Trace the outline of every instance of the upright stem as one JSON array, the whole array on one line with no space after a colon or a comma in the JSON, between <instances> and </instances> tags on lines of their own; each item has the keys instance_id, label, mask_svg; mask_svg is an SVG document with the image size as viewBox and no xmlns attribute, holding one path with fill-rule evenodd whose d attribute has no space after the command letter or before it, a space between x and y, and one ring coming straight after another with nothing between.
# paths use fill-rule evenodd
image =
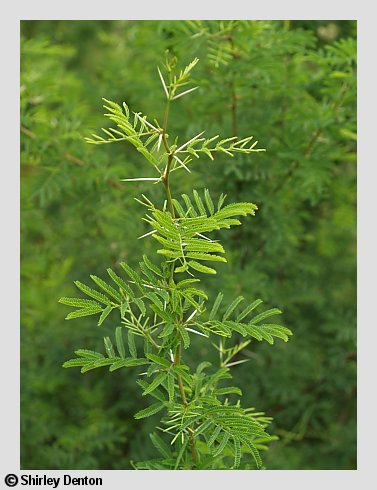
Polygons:
<instances>
[{"instance_id":1,"label":"upright stem","mask_svg":"<svg viewBox=\"0 0 377 490\"><path fill-rule=\"evenodd\" d=\"M165 112L162 133L162 140L168 155L168 161L162 179L164 186L169 210L173 219L175 219L175 211L173 205L169 179L171 166L173 157L166 138L166 130L170 106L170 100L168 99ZM193 463L193 469L196 469L198 462L197 454L195 446L195 442L193 436L193 430L190 426L189 439ZM183 405L187 406L188 404L184 389L182 377L177 372L177 381ZM179 366L181 359L181 339L179 338L174 357L174 365ZM171 268L171 279L173 279L174 271L174 267Z\"/></svg>"},{"instance_id":2,"label":"upright stem","mask_svg":"<svg viewBox=\"0 0 377 490\"><path fill-rule=\"evenodd\" d=\"M191 450L193 462L193 469L196 469L198 464L198 459L195 445L195 441L193 437L193 433L194 431L192 425L189 428L189 439ZM183 404L186 406L188 405L181 376L177 373L177 379L180 392ZM181 345L180 340L176 349L175 358L174 365L180 365Z\"/></svg>"},{"instance_id":3,"label":"upright stem","mask_svg":"<svg viewBox=\"0 0 377 490\"><path fill-rule=\"evenodd\" d=\"M181 376L177 373L177 379L181 397L184 405L187 405L187 401ZM179 342L176 349L175 353L175 357L174 364L179 366L180 362L181 348L181 343Z\"/></svg>"},{"instance_id":4,"label":"upright stem","mask_svg":"<svg viewBox=\"0 0 377 490\"><path fill-rule=\"evenodd\" d=\"M165 111L163 126L162 131L162 140L165 148L168 154L168 158L167 165L162 178L164 185L168 203L169 209L173 219L175 218L175 213L173 205L169 182L169 178L171 165L173 156L172 156L166 137L166 133L167 123L169 115L170 105L170 99L168 99Z\"/></svg>"},{"instance_id":5,"label":"upright stem","mask_svg":"<svg viewBox=\"0 0 377 490\"><path fill-rule=\"evenodd\" d=\"M167 102L165 110L165 112L163 124L163 132L165 135L167 125L168 117L169 117L170 103L170 99L168 99Z\"/></svg>"},{"instance_id":6,"label":"upright stem","mask_svg":"<svg viewBox=\"0 0 377 490\"><path fill-rule=\"evenodd\" d=\"M170 169L172 161L172 155L168 155L168 161L163 178L163 181L169 209L173 219L175 219L175 212L172 200L172 197L170 189L169 180Z\"/></svg>"}]
</instances>

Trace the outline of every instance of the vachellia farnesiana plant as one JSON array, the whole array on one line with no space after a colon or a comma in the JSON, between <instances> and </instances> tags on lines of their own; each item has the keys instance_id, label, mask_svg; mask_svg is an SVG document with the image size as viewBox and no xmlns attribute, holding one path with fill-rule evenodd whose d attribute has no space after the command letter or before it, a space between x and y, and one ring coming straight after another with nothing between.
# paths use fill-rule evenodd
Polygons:
<instances>
[{"instance_id":1,"label":"vachellia farnesiana plant","mask_svg":"<svg viewBox=\"0 0 377 490\"><path fill-rule=\"evenodd\" d=\"M216 274L216 270L208 263L226 262L223 245L209 236L212 231L241 224L239 216L254 216L257 206L246 202L226 204L224 194L215 203L208 189L174 198L171 191L170 176L174 171L189 171L194 159L204 156L214 160L216 154L223 153L231 157L237 152L247 154L264 150L254 148L258 142L250 143L253 137L220 139L218 135L207 139L201 133L182 143L167 133L169 113L173 101L194 91L197 87L188 88L191 71L197 63L197 58L181 71L176 69L176 58L165 55L165 76L158 70L166 98L166 108L163 123L149 121L140 113L130 114L129 108L105 99L106 115L117 127L103 130L104 135L86 139L91 144L105 144L123 141L132 144L152 166L157 176L123 179L127 181L150 181L164 186L166 198L162 206L155 205L144 194L138 201L148 209L144 219L152 228L143 236L155 239L161 247L157 252L164 259L158 265L144 254L137 271L121 261L122 274L107 268L108 281L91 274L91 279L99 289L94 289L76 280L75 285L89 298L60 298L60 303L77 308L65 317L69 319L99 314L98 325L102 325L112 310L119 311L121 325L115 328L114 342L108 337L104 338L105 354L84 349L75 351L77 357L64 363L63 367L81 367L81 373L107 366L111 372L121 368L145 366L137 381L144 395L156 400L134 415L137 420L163 412L163 417L157 431L149 435L160 456L155 459L134 464L135 469L210 469L263 468L259 449L266 449L266 443L276 438L265 431L272 419L251 408L243 408L239 402L231 403L229 399L243 394L237 386L221 386L221 381L231 379L230 368L246 360L233 360L253 339L273 344L275 336L286 341L292 333L287 327L264 321L282 312L277 308L255 313L262 301L257 299L249 303L241 296L227 303L220 291L211 307L207 307L208 297L199 286L201 274ZM195 371L183 361L182 350L190 348L190 335L199 335L219 351L219 365L214 368L208 361L200 362ZM234 333L245 339L231 347L225 345ZM138 337L143 339L143 354L139 345ZM128 354L124 339L126 333Z\"/></svg>"}]
</instances>

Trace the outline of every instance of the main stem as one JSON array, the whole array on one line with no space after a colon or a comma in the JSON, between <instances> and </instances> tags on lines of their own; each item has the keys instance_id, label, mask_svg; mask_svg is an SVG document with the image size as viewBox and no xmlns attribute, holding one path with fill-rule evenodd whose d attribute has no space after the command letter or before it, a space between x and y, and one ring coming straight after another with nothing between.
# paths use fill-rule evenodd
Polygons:
<instances>
[{"instance_id":1,"label":"main stem","mask_svg":"<svg viewBox=\"0 0 377 490\"><path fill-rule=\"evenodd\" d=\"M170 187L170 183L169 179L171 166L173 157L166 139L166 130L170 106L170 101L168 98L164 119L162 137L163 144L168 154L168 161L162 179L164 186L169 210L173 219L175 219L175 214ZM198 459L195 445L195 441L193 437L193 430L190 426L189 439L193 463L193 469L196 469L198 463ZM177 380L182 402L186 407L188 404L185 392L182 377L177 372ZM179 366L181 358L181 339L179 338L174 357L174 365ZM171 280L173 279L174 273L174 267L171 268Z\"/></svg>"},{"instance_id":2,"label":"main stem","mask_svg":"<svg viewBox=\"0 0 377 490\"><path fill-rule=\"evenodd\" d=\"M196 452L195 441L193 435L193 429L192 424L189 428L189 439L191 450L192 457L193 461L193 469L196 469L198 462L197 454ZM188 405L181 376L177 373L177 379L180 392L183 404L186 406ZM174 364L178 365L180 364L181 346L180 340L176 348Z\"/></svg>"},{"instance_id":3,"label":"main stem","mask_svg":"<svg viewBox=\"0 0 377 490\"><path fill-rule=\"evenodd\" d=\"M172 155L168 155L168 161L163 178L164 188L165 186L165 191L167 199L168 207L173 219L175 219L175 212L173 204L172 199L170 188L169 179L170 169L172 161Z\"/></svg>"}]
</instances>

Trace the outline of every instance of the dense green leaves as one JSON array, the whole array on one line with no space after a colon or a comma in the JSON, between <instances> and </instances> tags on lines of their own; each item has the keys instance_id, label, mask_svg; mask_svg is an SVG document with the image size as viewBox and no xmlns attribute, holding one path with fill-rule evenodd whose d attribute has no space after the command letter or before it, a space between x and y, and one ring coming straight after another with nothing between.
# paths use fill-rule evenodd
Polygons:
<instances>
[{"instance_id":1,"label":"dense green leaves","mask_svg":"<svg viewBox=\"0 0 377 490\"><path fill-rule=\"evenodd\" d=\"M273 315L281 314L281 309L273 308L260 313L252 318L242 322L256 307L262 303L261 299L253 302L245 308L237 315L235 311L239 310L239 306L244 300L243 296L239 296L229 304L222 316L217 315L224 296L220 291L214 302L207 321L203 321L199 319L194 319L194 324L200 328L205 333L213 333L222 337L231 337L233 333L238 333L245 337L249 336L254 338L259 341L264 340L271 344L275 343L273 337L277 337L287 342L292 333L289 329L280 325L267 323L258 324L263 320ZM222 318L217 321L216 317Z\"/></svg>"},{"instance_id":2,"label":"dense green leaves","mask_svg":"<svg viewBox=\"0 0 377 490\"><path fill-rule=\"evenodd\" d=\"M241 224L239 220L233 218L240 215L255 215L256 205L249 203L236 203L222 207L225 198L220 198L216 212L209 190L205 188L203 200L197 191L193 190L194 201L186 194L182 195L182 203L175 199L172 202L178 216L177 218L154 207L150 207L150 214L144 219L154 228L151 236L164 246L157 252L172 262L177 261L179 265L175 266L175 273L186 272L191 269L195 271L207 274L216 274L216 269L197 261L226 262L225 257L216 254L225 252L221 244L202 234ZM203 205L205 200L207 208Z\"/></svg>"},{"instance_id":3,"label":"dense green leaves","mask_svg":"<svg viewBox=\"0 0 377 490\"><path fill-rule=\"evenodd\" d=\"M149 363L146 359L126 358L116 357L114 352L112 352L111 357L105 358L99 353L97 357L84 357L82 353L78 354L82 356L65 362L64 361L63 366L65 368L82 366L81 372L83 373L90 370L102 367L109 366L109 370L113 371L122 367L134 367L144 365ZM79 351L75 352L78 353Z\"/></svg>"},{"instance_id":4,"label":"dense green leaves","mask_svg":"<svg viewBox=\"0 0 377 490\"><path fill-rule=\"evenodd\" d=\"M121 368L149 364L147 371L143 373L148 378L137 382L143 389L142 396L149 395L160 400L137 412L134 417L140 419L152 416L167 407L168 415L163 421L174 436L171 445L180 440L173 468L178 469L187 449L191 447L192 463L195 468L199 463L196 444L203 437L214 460L230 450L234 457L233 468L239 468L245 443L260 468L259 454L253 443L257 437L271 440L263 425L240 407L219 402L218 396L243 394L238 387L217 387L219 381L230 377L229 366L243 361L229 361L247 345L248 341L227 350L220 340L220 369L210 376L202 372L209 364L202 364L194 376L190 374L190 367L181 361L181 344L185 350L191 346L190 333L208 338L211 334L229 338L234 333L273 343L275 336L287 341L291 331L279 325L259 323L265 319L282 312L276 308L267 310L241 323L262 301L258 300L239 311L239 306L245 299L241 295L229 304L220 319L216 319L224 297L223 293L218 294L207 320L202 320L208 295L192 283L199 282L196 278L180 280L176 285L174 274L187 273L193 276L197 273L216 274L216 270L202 262L226 262L222 245L203 234L242 224L235 216L255 216L256 204L243 202L224 205L225 195L221 195L216 206L207 188L202 195L194 188L192 200L187 194L182 194L182 201L172 200L168 180L169 172L176 169L176 161L187 170L186 164L202 152L213 160L213 153L218 152L233 156L235 152L251 153L256 143L249 146L252 136L242 140L232 137L213 142L219 137L205 139L199 134L183 145L168 147L166 129L167 111L163 127L150 125L146 118L135 112L132 125L128 106L123 103L123 109L117 104L105 99L110 118L121 131L102 129L109 139L94 135L90 143L108 143L125 140L133 144L157 170L164 157L159 152L162 139L168 164L160 175L165 185L169 211L160 209L145 195L140 203L148 207L148 213L144 219L153 228L149 234L164 247L156 251L165 258L161 266L157 266L145 255L139 265L140 273L124 262L119 263L128 278L124 279L108 267L107 271L116 288L96 275L90 275L91 279L105 294L76 281L77 287L88 296L100 302L85 299L63 298L59 302L79 308L68 314L67 319L100 313L98 325L102 325L113 309L119 310L122 324L115 329L116 352L110 337L103 337L107 358L88 351L65 363L63 367L81 367L82 373L108 365L110 373ZM175 62L168 60L166 66L169 76L168 84L158 70L168 100L171 101L192 91L175 93L183 84L198 60L192 63L177 76L172 75ZM143 337L145 358L137 358L135 336ZM155 436L151 439L164 456L170 457L161 440ZM128 329L128 349L132 357L127 358L123 335L124 327ZM176 155L189 153L183 161ZM193 311L184 315L191 306ZM147 148L152 141L154 146Z\"/></svg>"},{"instance_id":5,"label":"dense green leaves","mask_svg":"<svg viewBox=\"0 0 377 490\"><path fill-rule=\"evenodd\" d=\"M91 138L86 138L88 143L97 144L111 143L121 141L126 141L132 144L151 164L155 166L159 163L156 156L157 144L155 140L158 134L158 128L152 125L147 120L147 118L139 113L133 113L133 122L130 121L130 112L128 107L125 102L122 107L118 104L103 98L105 102L104 108L109 112L105 114L113 123L114 121L118 129L111 128L107 129L101 128L107 138L93 134Z\"/></svg>"},{"instance_id":6,"label":"dense green leaves","mask_svg":"<svg viewBox=\"0 0 377 490\"><path fill-rule=\"evenodd\" d=\"M263 459L268 468L350 468L354 463L354 259L355 87L355 32L348 21L277 21L99 22L23 22L21 87L22 267L22 356L23 438L21 459L26 468L126 468L131 460L155 458L144 466L156 469L192 468L189 432L170 443L176 434L157 430L169 447L170 455L155 452L146 433L148 424L125 416L139 410L154 396L138 397L133 382L138 372L148 385L164 367L145 357L145 366L116 370L112 376L102 369L90 370L82 383L77 380L78 371L57 369L67 352L85 344L95 351L106 352L100 345L101 337L110 336L116 357L120 356L115 334L120 324L127 358L144 357L143 348L172 365L178 338L182 339L181 359L192 368L183 382L188 402L205 398L233 404L240 395L221 391L236 383L243 389L242 405L270 406L281 441ZM141 135L142 122L132 111L142 110L156 129L163 120L164 90L156 67L158 63L168 94L186 68L176 68L170 56L162 67L161 54L168 43L182 59L200 58L182 83L191 82L193 73L195 85L181 85L170 98L183 94L171 104L166 139L173 156L170 182L176 219L210 217L227 205L220 193L228 194L228 201L255 202L259 208L256 220L234 215L231 233L203 232L212 242L196 235L186 247L186 263L191 260L221 272L221 282L182 263L181 256L153 255L154 247L166 248L154 239L135 239L154 229L138 221L140 210L131 197L144 192L159 211L171 211L164 202L162 181L117 182L123 178L161 178L167 160L161 135L146 124ZM141 141L131 138L108 117L103 139L124 138L123 144L96 147L82 144L82 137L104 124L94 101L101 95L120 103L125 97L130 111L118 106ZM231 468L236 462L236 444L233 436L215 461L208 450L205 430L197 439L201 469ZM75 296L70 284L76 277L105 297L93 297L81 291L61 309L84 317L65 324L52 297ZM233 139L221 144L225 150L251 133L268 151L260 153L209 151L228 135ZM204 359L213 362L207 373L216 374L218 364L234 367L237 380L206 378L194 368ZM278 342L289 337L275 314L256 321L256 316L276 305L284 309L284 321L299 333L293 345ZM173 369L157 389L169 405L174 377L174 399L181 404L177 373ZM242 454L239 469L254 469L252 450L239 438ZM206 331L194 323L206 323L219 287L225 296ZM121 302L86 276L91 271L123 298ZM160 271L136 264L144 251ZM223 320L231 301L240 293L246 298ZM139 276L138 284L118 264L124 260ZM228 260L229 266L194 254L214 255ZM118 283L104 272L109 265L123 283ZM158 161L157 168L143 155L144 147ZM132 437L127 444L117 442L122 431ZM156 420L174 415L166 409L155 415ZM264 298L267 307L253 305L253 298ZM171 260L180 271L171 280ZM184 283L193 274L204 283ZM181 330L191 344L185 352ZM257 449L267 445L260 439L253 443ZM211 192L199 190L208 184ZM195 182L197 194L189 189ZM193 424L203 428L204 421ZM166 64L172 68L171 79Z\"/></svg>"}]
</instances>

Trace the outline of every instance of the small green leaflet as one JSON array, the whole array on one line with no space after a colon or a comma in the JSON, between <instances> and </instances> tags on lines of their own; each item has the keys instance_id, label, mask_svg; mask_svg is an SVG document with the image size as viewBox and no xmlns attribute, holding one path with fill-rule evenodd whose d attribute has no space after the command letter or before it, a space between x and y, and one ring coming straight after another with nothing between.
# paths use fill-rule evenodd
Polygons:
<instances>
[{"instance_id":1,"label":"small green leaflet","mask_svg":"<svg viewBox=\"0 0 377 490\"><path fill-rule=\"evenodd\" d=\"M155 274L161 277L162 277L162 272L159 267L152 263L150 259L145 255L143 255L143 259L146 266Z\"/></svg>"},{"instance_id":2,"label":"small green leaflet","mask_svg":"<svg viewBox=\"0 0 377 490\"><path fill-rule=\"evenodd\" d=\"M107 317L110 313L112 311L112 307L109 305L103 310L102 314L101 314L98 322L98 326L102 325L102 324Z\"/></svg>"},{"instance_id":3,"label":"small green leaflet","mask_svg":"<svg viewBox=\"0 0 377 490\"><path fill-rule=\"evenodd\" d=\"M112 372L113 371L123 367L131 367L143 365L148 364L148 361L145 359L126 358L118 360L112 364L109 370Z\"/></svg>"},{"instance_id":4,"label":"small green leaflet","mask_svg":"<svg viewBox=\"0 0 377 490\"><path fill-rule=\"evenodd\" d=\"M204 432L214 423L213 420L209 419L208 419L195 430L195 438L197 437Z\"/></svg>"},{"instance_id":5,"label":"small green leaflet","mask_svg":"<svg viewBox=\"0 0 377 490\"><path fill-rule=\"evenodd\" d=\"M234 461L233 468L235 468L235 469L239 467L241 458L241 449L240 442L239 438L234 436L233 438L234 450Z\"/></svg>"},{"instance_id":6,"label":"small green leaflet","mask_svg":"<svg viewBox=\"0 0 377 490\"><path fill-rule=\"evenodd\" d=\"M220 388L216 390L216 394L218 395L231 394L236 394L242 396L242 392L240 388L236 387L223 387L225 388Z\"/></svg>"},{"instance_id":7,"label":"small green leaflet","mask_svg":"<svg viewBox=\"0 0 377 490\"><path fill-rule=\"evenodd\" d=\"M115 332L116 344L118 352L120 356L120 357L125 358L125 347L124 345L122 331L123 333L123 327L119 327L121 326L117 327Z\"/></svg>"},{"instance_id":8,"label":"small green leaflet","mask_svg":"<svg viewBox=\"0 0 377 490\"><path fill-rule=\"evenodd\" d=\"M209 317L209 321L213 320L215 317L219 307L222 301L223 297L223 293L219 292L217 296L211 311Z\"/></svg>"},{"instance_id":9,"label":"small green leaflet","mask_svg":"<svg viewBox=\"0 0 377 490\"><path fill-rule=\"evenodd\" d=\"M95 359L104 358L103 354L93 351L84 349L80 349L75 351L75 354L78 356L84 357L90 359Z\"/></svg>"},{"instance_id":10,"label":"small green leaflet","mask_svg":"<svg viewBox=\"0 0 377 490\"><path fill-rule=\"evenodd\" d=\"M196 271L208 274L215 274L217 273L215 269L205 266L195 261L191 260L189 262L188 260L188 265L193 269L197 270Z\"/></svg>"},{"instance_id":11,"label":"small green leaflet","mask_svg":"<svg viewBox=\"0 0 377 490\"><path fill-rule=\"evenodd\" d=\"M65 319L69 320L70 319L87 316L93 315L98 313L102 311L102 309L100 306L96 307L92 306L94 307L88 307L83 309L79 309L71 312L67 315Z\"/></svg>"},{"instance_id":12,"label":"small green leaflet","mask_svg":"<svg viewBox=\"0 0 377 490\"><path fill-rule=\"evenodd\" d=\"M160 411L165 407L164 403L158 403L158 402L151 405L145 409L138 411L134 416L135 419L139 419L148 417Z\"/></svg>"},{"instance_id":13,"label":"small green leaflet","mask_svg":"<svg viewBox=\"0 0 377 490\"><path fill-rule=\"evenodd\" d=\"M273 308L268 310L267 310L252 318L249 322L251 324L255 324L273 315L281 314L283 312L279 309L277 308Z\"/></svg>"},{"instance_id":14,"label":"small green leaflet","mask_svg":"<svg viewBox=\"0 0 377 490\"><path fill-rule=\"evenodd\" d=\"M197 191L194 188L193 192L194 198L200 214L205 216L207 215L203 202L200 197Z\"/></svg>"},{"instance_id":15,"label":"small green leaflet","mask_svg":"<svg viewBox=\"0 0 377 490\"><path fill-rule=\"evenodd\" d=\"M240 303L244 300L243 296L239 296L231 303L224 314L222 320L224 321L228 319L229 317L239 304Z\"/></svg>"},{"instance_id":16,"label":"small green leaflet","mask_svg":"<svg viewBox=\"0 0 377 490\"><path fill-rule=\"evenodd\" d=\"M158 336L160 338L162 338L168 336L173 332L175 328L173 324L171 322L170 324L166 324L161 332Z\"/></svg>"},{"instance_id":17,"label":"small green leaflet","mask_svg":"<svg viewBox=\"0 0 377 490\"><path fill-rule=\"evenodd\" d=\"M145 303L139 298L134 298L134 301L137 306L144 317L145 313L146 315L146 310Z\"/></svg>"},{"instance_id":18,"label":"small green leaflet","mask_svg":"<svg viewBox=\"0 0 377 490\"><path fill-rule=\"evenodd\" d=\"M219 445L218 445L213 454L214 457L217 457L224 449L228 442L230 437L230 433L226 431L225 431Z\"/></svg>"},{"instance_id":19,"label":"small green leaflet","mask_svg":"<svg viewBox=\"0 0 377 490\"><path fill-rule=\"evenodd\" d=\"M170 361L166 359L161 357L154 354L146 354L146 357L151 360L155 363L163 367L168 369L171 367L171 363Z\"/></svg>"},{"instance_id":20,"label":"small green leaflet","mask_svg":"<svg viewBox=\"0 0 377 490\"><path fill-rule=\"evenodd\" d=\"M136 358L137 358L137 352L134 335L132 331L130 329L128 332L128 346L131 357Z\"/></svg>"},{"instance_id":21,"label":"small green leaflet","mask_svg":"<svg viewBox=\"0 0 377 490\"><path fill-rule=\"evenodd\" d=\"M159 436L155 433L151 433L150 436L151 439L153 444L158 451L166 458L170 458L171 457L171 453L169 448L167 444L162 440L160 436Z\"/></svg>"},{"instance_id":22,"label":"small green leaflet","mask_svg":"<svg viewBox=\"0 0 377 490\"><path fill-rule=\"evenodd\" d=\"M260 469L262 466L262 461L259 452L252 442L247 438L245 437L239 436L239 437L243 444L245 444L248 448L253 456L254 459L256 463L258 469Z\"/></svg>"},{"instance_id":23,"label":"small green leaflet","mask_svg":"<svg viewBox=\"0 0 377 490\"><path fill-rule=\"evenodd\" d=\"M86 364L82 368L80 373L84 373L90 370L95 369L113 364L114 363L116 359L104 358L103 359L99 359L94 361L91 361Z\"/></svg>"},{"instance_id":24,"label":"small green leaflet","mask_svg":"<svg viewBox=\"0 0 377 490\"><path fill-rule=\"evenodd\" d=\"M75 298L71 298L63 297L59 299L59 303L70 306L73 306L79 308L98 307L102 308L96 301L87 299Z\"/></svg>"},{"instance_id":25,"label":"small green leaflet","mask_svg":"<svg viewBox=\"0 0 377 490\"><path fill-rule=\"evenodd\" d=\"M237 317L236 320L238 322L242 320L244 318L260 304L262 303L262 299L258 299L256 300L245 308Z\"/></svg>"},{"instance_id":26,"label":"small green leaflet","mask_svg":"<svg viewBox=\"0 0 377 490\"><path fill-rule=\"evenodd\" d=\"M125 291L128 296L129 297L133 299L134 295L130 286L120 277L110 268L108 268L107 271L109 275L114 282L121 290Z\"/></svg>"},{"instance_id":27,"label":"small green leaflet","mask_svg":"<svg viewBox=\"0 0 377 490\"><path fill-rule=\"evenodd\" d=\"M174 376L170 373L169 372L167 379L167 389L170 403L171 402L175 401L174 400L175 385Z\"/></svg>"},{"instance_id":28,"label":"small green leaflet","mask_svg":"<svg viewBox=\"0 0 377 490\"><path fill-rule=\"evenodd\" d=\"M208 210L210 215L213 215L215 210L213 202L208 189L205 189L204 192L205 199Z\"/></svg>"},{"instance_id":29,"label":"small green leaflet","mask_svg":"<svg viewBox=\"0 0 377 490\"><path fill-rule=\"evenodd\" d=\"M123 299L121 295L115 289L100 278L94 275L90 275L90 278L100 287L118 302L120 303L118 304L122 303Z\"/></svg>"},{"instance_id":30,"label":"small green leaflet","mask_svg":"<svg viewBox=\"0 0 377 490\"><path fill-rule=\"evenodd\" d=\"M167 402L166 397L162 391L158 388L154 389L150 394L151 396L161 401L162 402ZM137 380L137 384L143 388L144 389L146 389L149 385L145 380L139 379Z\"/></svg>"},{"instance_id":31,"label":"small green leaflet","mask_svg":"<svg viewBox=\"0 0 377 490\"><path fill-rule=\"evenodd\" d=\"M190 339L189 335L187 331L184 327L181 327L179 330L183 340L184 345L184 349L186 349L189 347L190 343Z\"/></svg>"},{"instance_id":32,"label":"small green leaflet","mask_svg":"<svg viewBox=\"0 0 377 490\"><path fill-rule=\"evenodd\" d=\"M110 305L110 301L106 296L99 292L87 286L79 281L75 281L74 284L83 292L87 295L93 298L106 305Z\"/></svg>"},{"instance_id":33,"label":"small green leaflet","mask_svg":"<svg viewBox=\"0 0 377 490\"><path fill-rule=\"evenodd\" d=\"M109 358L111 358L115 357L115 352L111 341L109 337L104 337L104 341L105 349Z\"/></svg>"},{"instance_id":34,"label":"small green leaflet","mask_svg":"<svg viewBox=\"0 0 377 490\"><path fill-rule=\"evenodd\" d=\"M211 436L208 441L208 447L210 448L218 437L222 429L222 426L220 425L218 425L214 430Z\"/></svg>"},{"instance_id":35,"label":"small green leaflet","mask_svg":"<svg viewBox=\"0 0 377 490\"><path fill-rule=\"evenodd\" d=\"M65 368L75 367L79 367L84 366L89 363L91 363L92 360L85 358L74 358L76 359L71 359L64 362L62 366Z\"/></svg>"},{"instance_id":36,"label":"small green leaflet","mask_svg":"<svg viewBox=\"0 0 377 490\"><path fill-rule=\"evenodd\" d=\"M167 373L166 372L162 372L160 373L159 373L143 392L142 394L143 396L150 393L156 389L165 379L167 375Z\"/></svg>"}]
</instances>

